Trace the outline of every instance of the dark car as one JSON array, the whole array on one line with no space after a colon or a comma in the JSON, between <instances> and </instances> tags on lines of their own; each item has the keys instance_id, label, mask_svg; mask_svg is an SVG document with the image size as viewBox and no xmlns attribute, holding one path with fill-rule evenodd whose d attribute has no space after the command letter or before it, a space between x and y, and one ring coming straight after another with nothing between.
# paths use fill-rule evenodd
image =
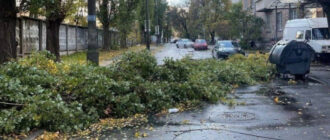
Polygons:
<instances>
[{"instance_id":1,"label":"dark car","mask_svg":"<svg viewBox=\"0 0 330 140\"><path fill-rule=\"evenodd\" d=\"M176 42L177 44L177 41L181 40L177 38L174 38L173 40L172 38L170 42L175 44Z\"/></svg>"},{"instance_id":2,"label":"dark car","mask_svg":"<svg viewBox=\"0 0 330 140\"><path fill-rule=\"evenodd\" d=\"M244 51L241 48L237 42L228 40L224 40L226 41L218 41L215 46L213 50L212 51L212 56L215 58L227 58L232 55L237 54L241 54L245 55Z\"/></svg>"},{"instance_id":3,"label":"dark car","mask_svg":"<svg viewBox=\"0 0 330 140\"><path fill-rule=\"evenodd\" d=\"M201 39L197 39L194 44L193 46L195 50L207 50L208 49L208 45L206 41L207 40Z\"/></svg>"}]
</instances>

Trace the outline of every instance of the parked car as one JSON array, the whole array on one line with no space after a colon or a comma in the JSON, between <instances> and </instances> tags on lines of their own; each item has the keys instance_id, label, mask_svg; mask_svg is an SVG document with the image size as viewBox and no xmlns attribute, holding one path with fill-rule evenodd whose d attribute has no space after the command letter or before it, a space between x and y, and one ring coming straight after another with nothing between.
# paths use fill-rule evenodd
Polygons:
<instances>
[{"instance_id":1,"label":"parked car","mask_svg":"<svg viewBox=\"0 0 330 140\"><path fill-rule=\"evenodd\" d=\"M212 49L212 54L213 58L223 58L221 59L227 58L232 55L237 54L241 54L245 55L244 51L241 48L237 42L229 40L225 40L221 41L217 41L217 42L213 50Z\"/></svg>"},{"instance_id":2,"label":"parked car","mask_svg":"<svg viewBox=\"0 0 330 140\"><path fill-rule=\"evenodd\" d=\"M208 49L208 45L206 41L207 40L201 39L197 39L194 44L193 46L195 50L207 50Z\"/></svg>"},{"instance_id":3,"label":"parked car","mask_svg":"<svg viewBox=\"0 0 330 140\"><path fill-rule=\"evenodd\" d=\"M193 47L193 43L194 44L191 40L187 39L183 39L179 40L176 44L177 48L184 48Z\"/></svg>"},{"instance_id":4,"label":"parked car","mask_svg":"<svg viewBox=\"0 0 330 140\"><path fill-rule=\"evenodd\" d=\"M177 41L181 40L177 38L173 38L172 40L171 38L171 43L177 43Z\"/></svg>"}]
</instances>

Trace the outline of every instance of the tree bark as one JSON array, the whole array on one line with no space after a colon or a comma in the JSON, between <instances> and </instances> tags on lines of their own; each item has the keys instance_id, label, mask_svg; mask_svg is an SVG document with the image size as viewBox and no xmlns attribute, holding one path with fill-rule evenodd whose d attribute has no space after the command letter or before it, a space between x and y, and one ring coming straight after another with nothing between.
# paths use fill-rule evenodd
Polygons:
<instances>
[{"instance_id":1,"label":"tree bark","mask_svg":"<svg viewBox=\"0 0 330 140\"><path fill-rule=\"evenodd\" d=\"M104 26L103 30L104 34L103 37L103 49L108 50L112 49L111 48L110 42L111 38L110 40L109 24L104 24L103 26Z\"/></svg>"},{"instance_id":2,"label":"tree bark","mask_svg":"<svg viewBox=\"0 0 330 140\"><path fill-rule=\"evenodd\" d=\"M326 14L328 23L328 28L330 34L330 6L328 5L323 5L323 9Z\"/></svg>"},{"instance_id":3,"label":"tree bark","mask_svg":"<svg viewBox=\"0 0 330 140\"><path fill-rule=\"evenodd\" d=\"M120 38L120 44L122 48L127 48L127 42L126 44L127 35L125 33L121 33Z\"/></svg>"},{"instance_id":4,"label":"tree bark","mask_svg":"<svg viewBox=\"0 0 330 140\"><path fill-rule=\"evenodd\" d=\"M210 34L211 38L211 44L215 44L215 32L213 30Z\"/></svg>"},{"instance_id":5,"label":"tree bark","mask_svg":"<svg viewBox=\"0 0 330 140\"><path fill-rule=\"evenodd\" d=\"M61 22L56 21L52 21L48 20L46 22L47 31L46 29L46 49L56 56L56 60L59 61L60 61L60 51L59 38L59 34L60 26Z\"/></svg>"},{"instance_id":6,"label":"tree bark","mask_svg":"<svg viewBox=\"0 0 330 140\"><path fill-rule=\"evenodd\" d=\"M0 51L0 64L1 64L13 58L16 58L17 54L16 32L16 1L14 0L1 0L0 3Z\"/></svg>"}]
</instances>

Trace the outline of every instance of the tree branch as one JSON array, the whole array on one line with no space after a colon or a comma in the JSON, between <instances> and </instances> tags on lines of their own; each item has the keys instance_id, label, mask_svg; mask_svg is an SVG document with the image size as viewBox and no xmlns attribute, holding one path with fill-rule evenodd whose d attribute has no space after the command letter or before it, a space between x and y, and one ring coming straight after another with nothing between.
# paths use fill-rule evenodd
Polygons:
<instances>
[{"instance_id":1,"label":"tree branch","mask_svg":"<svg viewBox=\"0 0 330 140\"><path fill-rule=\"evenodd\" d=\"M4 102L0 102L0 104L14 106L25 106L25 104L21 104L13 103Z\"/></svg>"}]
</instances>

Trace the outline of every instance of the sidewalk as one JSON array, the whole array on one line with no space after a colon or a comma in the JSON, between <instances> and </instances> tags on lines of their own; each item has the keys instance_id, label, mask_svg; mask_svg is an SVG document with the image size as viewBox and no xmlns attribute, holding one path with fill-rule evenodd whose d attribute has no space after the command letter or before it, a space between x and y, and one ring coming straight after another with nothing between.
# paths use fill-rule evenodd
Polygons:
<instances>
[{"instance_id":1,"label":"sidewalk","mask_svg":"<svg viewBox=\"0 0 330 140\"><path fill-rule=\"evenodd\" d=\"M328 65L319 65L317 66L312 66L311 68L311 72L309 76L314 79L316 79L323 84L330 85L330 66Z\"/></svg>"}]
</instances>

